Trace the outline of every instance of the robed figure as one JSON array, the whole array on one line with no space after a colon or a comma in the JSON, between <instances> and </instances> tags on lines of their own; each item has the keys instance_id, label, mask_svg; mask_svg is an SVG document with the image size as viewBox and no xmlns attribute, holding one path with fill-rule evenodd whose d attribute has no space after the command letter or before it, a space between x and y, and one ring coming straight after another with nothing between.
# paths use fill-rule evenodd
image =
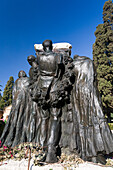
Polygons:
<instances>
[{"instance_id":1,"label":"robed figure","mask_svg":"<svg viewBox=\"0 0 113 170\"><path fill-rule=\"evenodd\" d=\"M19 78L15 83L13 94L13 98L12 109L9 118L2 135L0 139L2 141L2 145L5 144L5 145L14 146L22 142L35 142L40 144L45 149L46 155L43 160L47 162L57 162L58 148L63 152L67 154L78 153L82 159L90 161L97 162L105 163L105 157L113 153L113 137L102 110L101 101L97 88L96 73L92 60L88 58L83 56L81 57L76 55L73 59L70 56L70 49L65 47L57 48L53 47L52 40L45 40L42 45L42 49L36 50L36 57L32 56L28 56L28 61L31 66L29 73L29 79L26 75L22 70L19 74Z\"/></svg>"},{"instance_id":2,"label":"robed figure","mask_svg":"<svg viewBox=\"0 0 113 170\"><path fill-rule=\"evenodd\" d=\"M4 130L0 139L2 143L0 144L3 145L9 146L13 147L20 144L21 143L25 142L29 142L33 141L36 142L38 137L38 133L36 133L36 126L39 124L40 118L37 120L36 116L37 117L39 117L38 112L37 106L36 103L33 102L29 91L30 79L23 70L21 70L18 75L19 78L16 80L14 85L12 94L13 94L12 102L12 106L10 114L7 122L5 126ZM38 131L38 126L37 128Z\"/></svg>"}]
</instances>

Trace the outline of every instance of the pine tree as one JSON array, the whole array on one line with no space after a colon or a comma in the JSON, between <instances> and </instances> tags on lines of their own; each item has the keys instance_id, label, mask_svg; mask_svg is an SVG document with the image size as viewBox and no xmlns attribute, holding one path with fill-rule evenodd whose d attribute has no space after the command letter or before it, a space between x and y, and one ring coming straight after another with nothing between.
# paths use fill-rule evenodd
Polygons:
<instances>
[{"instance_id":1,"label":"pine tree","mask_svg":"<svg viewBox=\"0 0 113 170\"><path fill-rule=\"evenodd\" d=\"M108 117L110 117L110 113L113 113L113 4L111 0L109 0L105 2L103 9L103 24L99 24L96 29L95 33L96 39L95 43L93 45L93 56L94 64L97 70L98 89L99 89L102 99L103 109L104 113L108 115Z\"/></svg>"},{"instance_id":2,"label":"pine tree","mask_svg":"<svg viewBox=\"0 0 113 170\"><path fill-rule=\"evenodd\" d=\"M14 82L14 78L11 76L9 79L9 80L6 85L3 93L3 96L0 102L0 108L3 109L7 106L9 106L12 102L12 93Z\"/></svg>"}]
</instances>

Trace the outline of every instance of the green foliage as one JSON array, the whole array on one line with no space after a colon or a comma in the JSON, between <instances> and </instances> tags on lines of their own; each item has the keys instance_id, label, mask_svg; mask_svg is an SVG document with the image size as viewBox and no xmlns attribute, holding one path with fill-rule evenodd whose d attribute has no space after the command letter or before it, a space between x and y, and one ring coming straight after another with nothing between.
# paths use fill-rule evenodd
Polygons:
<instances>
[{"instance_id":1,"label":"green foliage","mask_svg":"<svg viewBox=\"0 0 113 170\"><path fill-rule=\"evenodd\" d=\"M10 105L12 102L12 93L14 82L14 78L11 76L9 79L9 80L6 85L3 93L3 96L0 102L0 109L4 109L5 107Z\"/></svg>"},{"instance_id":2,"label":"green foliage","mask_svg":"<svg viewBox=\"0 0 113 170\"><path fill-rule=\"evenodd\" d=\"M1 89L2 85L0 85L0 101L2 98L1 92L2 90Z\"/></svg>"},{"instance_id":3,"label":"green foliage","mask_svg":"<svg viewBox=\"0 0 113 170\"><path fill-rule=\"evenodd\" d=\"M112 131L113 129L113 123L108 123L109 126Z\"/></svg>"},{"instance_id":4,"label":"green foliage","mask_svg":"<svg viewBox=\"0 0 113 170\"><path fill-rule=\"evenodd\" d=\"M113 113L113 4L111 0L109 0L105 2L103 9L103 24L99 24L96 29L95 33L96 39L95 43L93 45L93 57L95 68L96 66L97 74L98 87L101 97L102 97L102 101L104 113L110 115L110 113Z\"/></svg>"}]
</instances>

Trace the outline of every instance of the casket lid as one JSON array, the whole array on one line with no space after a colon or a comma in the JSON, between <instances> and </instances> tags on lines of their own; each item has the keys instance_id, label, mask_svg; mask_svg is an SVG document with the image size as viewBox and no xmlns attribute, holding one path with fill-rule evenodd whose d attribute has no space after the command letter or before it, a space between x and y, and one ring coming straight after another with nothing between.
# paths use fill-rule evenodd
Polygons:
<instances>
[{"instance_id":1,"label":"casket lid","mask_svg":"<svg viewBox=\"0 0 113 170\"><path fill-rule=\"evenodd\" d=\"M58 49L71 49L72 47L73 46L69 43L64 42L62 43L54 43L53 46L53 50ZM35 51L43 51L43 47L42 44L36 44L34 45Z\"/></svg>"}]
</instances>

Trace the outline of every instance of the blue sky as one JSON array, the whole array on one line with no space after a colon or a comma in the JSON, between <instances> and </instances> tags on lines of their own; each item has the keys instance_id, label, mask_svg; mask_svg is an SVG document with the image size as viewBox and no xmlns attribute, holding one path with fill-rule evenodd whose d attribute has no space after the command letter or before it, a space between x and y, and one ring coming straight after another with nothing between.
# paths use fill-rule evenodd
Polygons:
<instances>
[{"instance_id":1,"label":"blue sky","mask_svg":"<svg viewBox=\"0 0 113 170\"><path fill-rule=\"evenodd\" d=\"M4 89L7 82L10 76L13 76L16 81L19 70L25 70L28 76L30 66L27 62L27 56L33 54L31 55L35 55L34 44L37 43L42 43L46 39L52 39L53 43L60 42L68 42L72 44L72 58L74 54L89 56L92 60L92 46L95 41L94 33L98 24L102 23L102 14L103 6L106 0L69 0L71 1L65 0L5 0L0 2L0 83L3 87L2 90Z\"/></svg>"}]
</instances>

